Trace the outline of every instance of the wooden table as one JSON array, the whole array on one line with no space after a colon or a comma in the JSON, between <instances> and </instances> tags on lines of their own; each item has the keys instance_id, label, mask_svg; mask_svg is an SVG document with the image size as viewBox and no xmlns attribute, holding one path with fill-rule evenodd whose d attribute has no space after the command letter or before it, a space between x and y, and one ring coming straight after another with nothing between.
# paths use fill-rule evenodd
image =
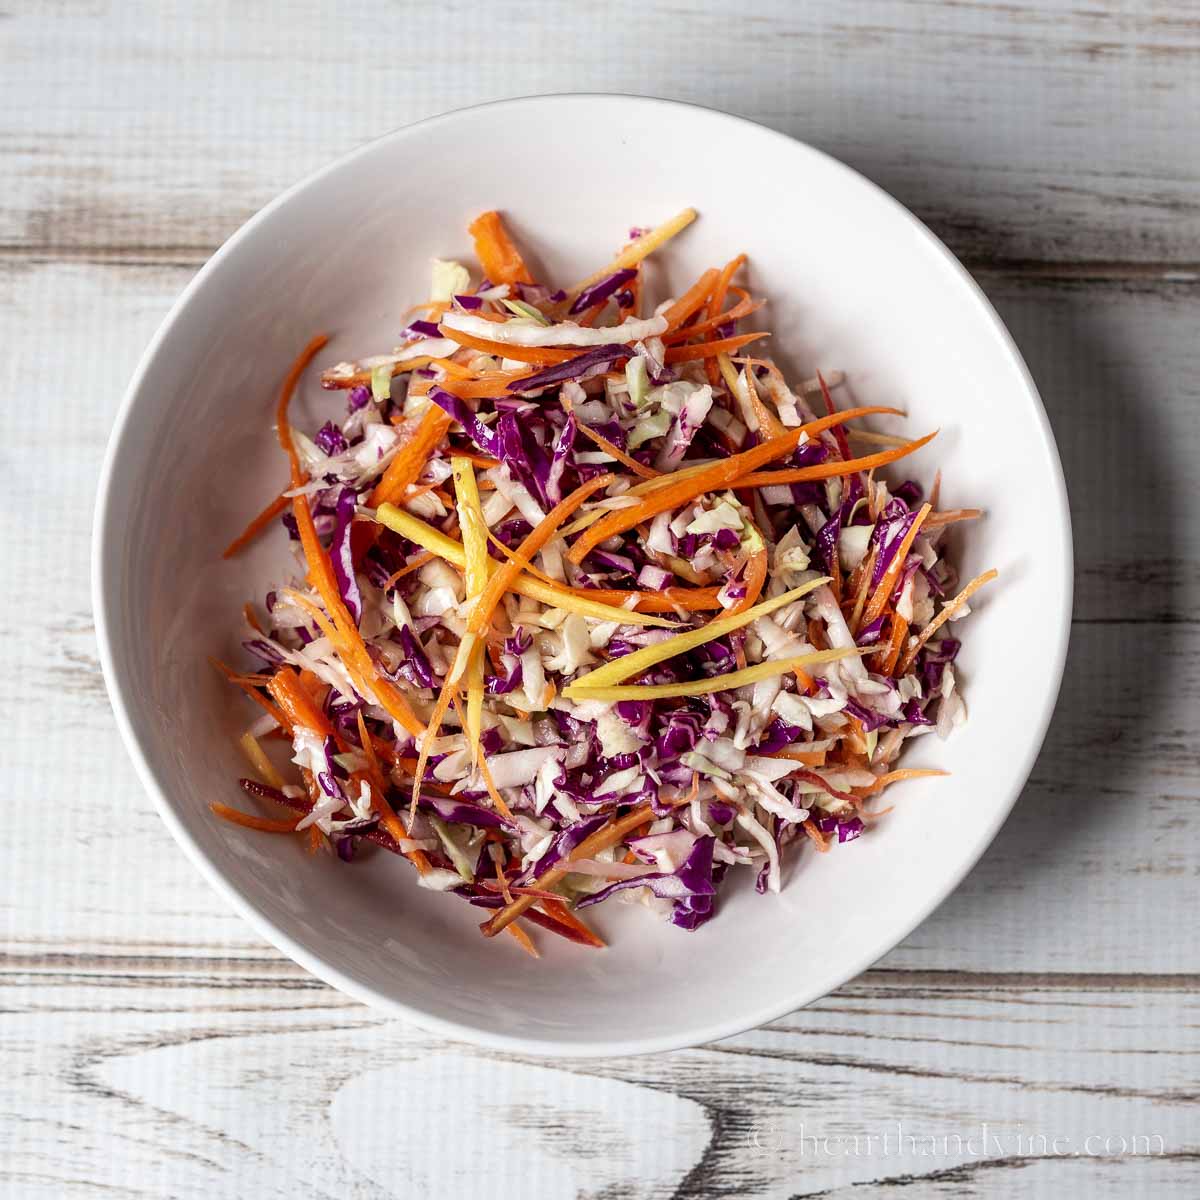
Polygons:
<instances>
[{"instance_id":1,"label":"wooden table","mask_svg":"<svg viewBox=\"0 0 1200 1200\"><path fill-rule=\"evenodd\" d=\"M16 0L0 20L0 285L5 636L7 736L0 782L8 821L0 849L0 1192L5 1197L557 1197L876 1196L1193 1196L1200 1193L1200 952L1195 931L1200 899L1200 544L1195 463L1200 450L1200 9L1189 3L1054 0L957 3L532 3L39 4ZM214 248L278 190L363 140L430 113L509 94L573 90L652 92L743 113L823 147L874 178L922 216L971 267L1008 322L1040 385L1065 461L1075 523L1078 595L1067 679L1048 741L1024 796L985 859L939 912L875 968L831 997L761 1030L701 1049L635 1060L535 1062L441 1041L373 1013L308 976L257 938L188 866L140 789L115 730L97 662L88 587L90 513L100 457L125 381L167 306Z\"/></svg>"}]
</instances>

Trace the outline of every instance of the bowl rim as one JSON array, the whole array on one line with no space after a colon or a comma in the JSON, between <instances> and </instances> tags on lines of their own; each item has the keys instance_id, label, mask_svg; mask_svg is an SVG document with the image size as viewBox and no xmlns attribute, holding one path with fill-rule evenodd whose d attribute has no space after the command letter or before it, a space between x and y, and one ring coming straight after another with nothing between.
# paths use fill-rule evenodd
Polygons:
<instances>
[{"instance_id":1,"label":"bowl rim","mask_svg":"<svg viewBox=\"0 0 1200 1200\"><path fill-rule=\"evenodd\" d=\"M1031 374L1008 329L972 275L928 227L881 186L828 153L761 122L691 102L651 96L595 92L539 94L504 98L457 108L401 126L368 141L308 174L258 210L214 252L174 301L141 356L120 403L108 441L98 481L92 528L91 593L99 657L115 722L141 782L171 834L201 874L263 938L314 976L373 1008L404 1019L427 1032L497 1050L532 1055L589 1058L659 1052L698 1046L755 1029L826 996L871 967L909 936L956 890L990 845L1021 794L1041 748L1058 700L1071 630L1074 575L1071 519L1062 464L1046 410ZM141 748L125 698L127 681L110 639L108 537L116 468L147 373L165 343L220 264L291 198L387 142L485 110L599 102L609 105L687 110L705 120L768 134L785 154L798 148L822 159L831 170L870 190L950 267L1016 367L1052 465L1052 512L1061 530L1065 553L1060 566L1062 601L1056 613L1047 614L1056 622L1053 659L1046 663L1048 684L1040 709L1029 724L1037 732L1015 774L1008 797L977 836L932 900L913 912L909 921L881 947L871 946L842 971L781 1001L665 1035L577 1042L493 1033L486 1028L425 1011L349 976L301 944L252 903L219 868L187 830Z\"/></svg>"}]
</instances>

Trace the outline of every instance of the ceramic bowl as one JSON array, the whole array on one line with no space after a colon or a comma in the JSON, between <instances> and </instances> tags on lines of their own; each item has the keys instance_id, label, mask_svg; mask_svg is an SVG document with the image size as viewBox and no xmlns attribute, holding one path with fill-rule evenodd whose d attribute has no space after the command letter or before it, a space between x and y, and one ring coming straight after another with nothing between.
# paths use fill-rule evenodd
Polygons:
<instances>
[{"instance_id":1,"label":"ceramic bowl","mask_svg":"<svg viewBox=\"0 0 1200 1200\"><path fill-rule=\"evenodd\" d=\"M500 102L423 121L356 150L273 201L227 242L184 291L145 353L115 424L94 520L94 595L101 655L117 722L146 787L171 831L208 880L284 953L344 992L440 1034L527 1053L612 1055L702 1044L771 1020L840 986L897 944L950 893L991 841L1024 784L1051 716L1065 656L1071 603L1071 540L1062 473L1044 410L1013 341L967 272L919 221L872 183L823 153L742 119L678 103L613 96L558 96ZM752 291L767 297L772 353L793 373L841 369L856 402L899 405L909 417L876 428L942 433L892 478L943 476L943 504L983 507L986 519L956 530L951 545L964 579L994 565L1001 573L963 624L959 677L970 719L945 742L929 735L913 743L904 765L945 767L950 778L899 784L889 795L896 808L867 835L828 854L794 854L781 896L755 894L748 873L723 896L719 916L695 933L661 923L639 906L612 903L590 913L611 946L598 953L561 942L533 962L509 939L484 940L476 908L418 888L411 870L385 854L348 868L331 856L308 857L298 840L254 834L212 818L209 801L241 802L236 738L252 717L205 661L239 656L240 607L291 561L279 532L230 563L220 549L285 481L285 467L272 433L274 397L287 364L315 331L331 332L325 363L391 347L404 308L427 294L431 257L471 257L466 223L483 209L501 209L542 279L575 281L609 260L633 225L652 225L690 204L701 216L652 270L660 296L686 285L704 267L746 252ZM299 427L345 404L309 374L292 412Z\"/></svg>"}]
</instances>

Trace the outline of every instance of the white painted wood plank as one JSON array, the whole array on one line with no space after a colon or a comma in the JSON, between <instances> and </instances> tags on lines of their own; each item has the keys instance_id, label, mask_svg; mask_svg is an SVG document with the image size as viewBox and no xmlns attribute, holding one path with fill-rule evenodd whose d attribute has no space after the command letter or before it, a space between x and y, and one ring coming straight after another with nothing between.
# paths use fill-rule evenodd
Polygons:
<instances>
[{"instance_id":1,"label":"white painted wood plank","mask_svg":"<svg viewBox=\"0 0 1200 1200\"><path fill-rule=\"evenodd\" d=\"M1187 485L1200 437L1193 415L1200 372L1194 333L1200 299L1192 288L1069 285L991 280L992 289L1039 376L1068 461L1078 533L1079 614L1060 711L1024 799L983 862L950 902L888 959L901 967L989 970L1194 970L1197 963L1185 924L1162 917L1200 905L1200 881L1188 852L1200 826L1194 799L1200 782L1200 624L1141 624L1158 615L1190 620L1200 599L1195 491ZM115 734L96 661L88 588L89 514L101 450L124 379L188 269L107 265L8 263L0 274L0 320L9 338L0 381L11 418L2 453L11 491L2 516L10 581L0 597L0 630L9 649L13 734L0 789L7 800L70 813L50 853L41 838L6 838L0 848L0 918L26 950L73 950L83 946L212 954L256 954L261 943L188 866L145 798Z\"/></svg>"},{"instance_id":2,"label":"white painted wood plank","mask_svg":"<svg viewBox=\"0 0 1200 1200\"><path fill-rule=\"evenodd\" d=\"M0 1141L6 1148L0 1175L23 1200L109 1194L174 1198L460 1196L695 1198L742 1195L778 1200L799 1195L891 1196L900 1185L922 1196L1037 1197L1191 1195L1200 1183L1200 1142L1194 1121L1198 1002L1189 984L1150 988L1008 985L987 978L958 984L877 972L784 1022L704 1049L642 1058L544 1063L474 1051L377 1018L295 971L255 976L255 964L229 977L102 975L7 965L0 973ZM1062 1152L1040 1154L1043 1137Z\"/></svg>"},{"instance_id":3,"label":"white painted wood plank","mask_svg":"<svg viewBox=\"0 0 1200 1200\"><path fill-rule=\"evenodd\" d=\"M25 1L3 22L5 69L0 75L0 145L7 183L0 197L0 244L39 249L212 247L284 186L364 140L433 113L512 94L581 90L654 93L742 113L804 138L866 172L926 218L960 253L972 258L1192 262L1200 259L1200 145L1193 120L1200 96L1200 17L1187 6L1032 0L959 4L887 0L832 6L764 0L680 7L619 0L601 5L539 3L394 5L379 3L163 6L146 1L53 7Z\"/></svg>"}]
</instances>

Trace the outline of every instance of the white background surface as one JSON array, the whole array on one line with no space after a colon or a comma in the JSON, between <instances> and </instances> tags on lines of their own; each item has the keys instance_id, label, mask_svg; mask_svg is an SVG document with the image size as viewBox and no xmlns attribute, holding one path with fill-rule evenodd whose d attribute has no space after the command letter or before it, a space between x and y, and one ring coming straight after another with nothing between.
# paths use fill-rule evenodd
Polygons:
<instances>
[{"instance_id":1,"label":"white background surface","mask_svg":"<svg viewBox=\"0 0 1200 1200\"><path fill-rule=\"evenodd\" d=\"M514 1195L534 1197L893 1196L899 1184L922 1196L1194 1195L1200 1186L1197 1110L1197 901L1200 538L1196 528L1198 237L1200 15L1186 5L916 3L652 5L477 5L10 5L0 23L0 290L4 585L0 609L9 682L1 794L9 820L0 851L0 1195L16 1197ZM645 91L724 107L800 136L864 171L924 217L977 274L1025 353L1054 423L1071 488L1078 568L1075 630L1061 706L1027 792L989 853L954 898L880 965L841 992L766 1029L697 1051L600 1063L535 1063L434 1040L341 998L272 952L199 881L140 792L112 724L94 654L87 576L91 499L104 442L125 380L169 303L208 254L260 204L329 158L402 122L494 96L557 90ZM894 1125L938 1139L937 1154L898 1154ZM748 164L713 162L712 170L747 170L747 186L772 186ZM1165 1154L1118 1153L1159 1134ZM1041 1134L1064 1154L1028 1153Z\"/></svg>"}]
</instances>

